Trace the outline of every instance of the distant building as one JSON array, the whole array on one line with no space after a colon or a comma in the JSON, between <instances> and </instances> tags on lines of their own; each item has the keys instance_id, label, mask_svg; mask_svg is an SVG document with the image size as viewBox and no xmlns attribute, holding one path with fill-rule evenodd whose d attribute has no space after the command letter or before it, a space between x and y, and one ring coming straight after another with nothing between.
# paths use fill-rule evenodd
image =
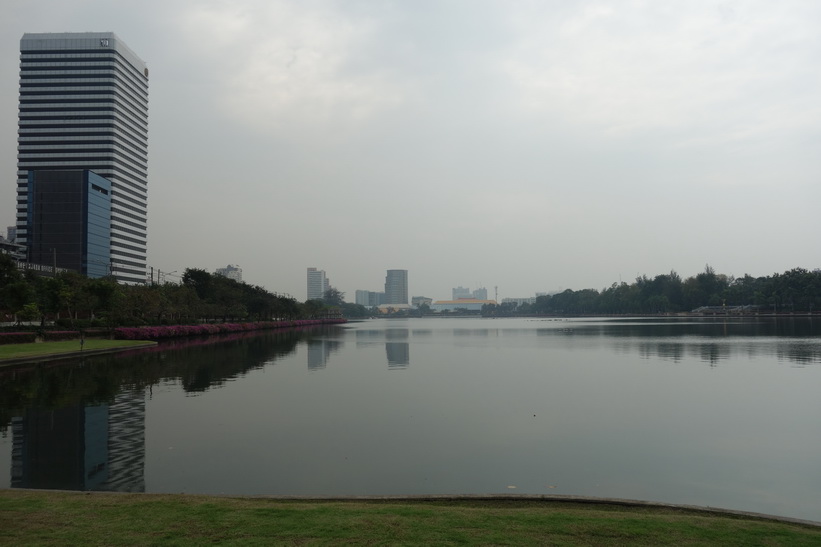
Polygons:
<instances>
[{"instance_id":1,"label":"distant building","mask_svg":"<svg viewBox=\"0 0 821 547\"><path fill-rule=\"evenodd\" d=\"M503 298L502 301L503 304L508 303L515 303L517 306L525 304L536 304L536 297L528 297L526 298Z\"/></svg>"},{"instance_id":2,"label":"distant building","mask_svg":"<svg viewBox=\"0 0 821 547\"><path fill-rule=\"evenodd\" d=\"M377 307L384 303L385 299L385 292L379 292L363 290L357 290L355 303L367 307Z\"/></svg>"},{"instance_id":3,"label":"distant building","mask_svg":"<svg viewBox=\"0 0 821 547\"><path fill-rule=\"evenodd\" d=\"M364 290L355 290L355 304L365 306L369 306L369 297L370 291Z\"/></svg>"},{"instance_id":4,"label":"distant building","mask_svg":"<svg viewBox=\"0 0 821 547\"><path fill-rule=\"evenodd\" d=\"M419 307L424 304L429 306L433 303L433 299L421 296L414 296L411 300L411 304L415 307Z\"/></svg>"},{"instance_id":5,"label":"distant building","mask_svg":"<svg viewBox=\"0 0 821 547\"><path fill-rule=\"evenodd\" d=\"M477 311L481 311L482 307L487 304L496 304L496 301L492 300L480 300L468 298L459 298L461 299L435 301L431 306L431 310L436 311L454 311L458 310Z\"/></svg>"},{"instance_id":6,"label":"distant building","mask_svg":"<svg viewBox=\"0 0 821 547\"><path fill-rule=\"evenodd\" d=\"M465 298L471 298L471 293L469 288L460 286L452 289L452 299L455 300Z\"/></svg>"},{"instance_id":7,"label":"distant building","mask_svg":"<svg viewBox=\"0 0 821 547\"><path fill-rule=\"evenodd\" d=\"M16 243L17 235L17 230L16 226L8 226L7 229L7 238L6 236L7 241L8 241L12 243Z\"/></svg>"},{"instance_id":8,"label":"distant building","mask_svg":"<svg viewBox=\"0 0 821 547\"><path fill-rule=\"evenodd\" d=\"M224 268L220 268L216 269L215 273L222 276L233 280L242 283L242 269L237 266L231 265L230 264Z\"/></svg>"},{"instance_id":9,"label":"distant building","mask_svg":"<svg viewBox=\"0 0 821 547\"><path fill-rule=\"evenodd\" d=\"M408 270L387 270L385 285L385 304L408 304Z\"/></svg>"},{"instance_id":10,"label":"distant building","mask_svg":"<svg viewBox=\"0 0 821 547\"><path fill-rule=\"evenodd\" d=\"M19 261L24 261L26 257L26 247L4 238L0 237L0 253L9 255L13 259Z\"/></svg>"},{"instance_id":11,"label":"distant building","mask_svg":"<svg viewBox=\"0 0 821 547\"><path fill-rule=\"evenodd\" d=\"M473 291L468 288L462 287L460 286L452 289L452 300L466 299L487 300L487 288L479 288Z\"/></svg>"},{"instance_id":12,"label":"distant building","mask_svg":"<svg viewBox=\"0 0 821 547\"><path fill-rule=\"evenodd\" d=\"M409 304L385 304L383 303L377 307L378 313L389 314L400 312L406 312L412 309Z\"/></svg>"},{"instance_id":13,"label":"distant building","mask_svg":"<svg viewBox=\"0 0 821 547\"><path fill-rule=\"evenodd\" d=\"M309 267L307 270L307 300L323 300L325 293L330 287L330 283L324 270L319 270L313 267Z\"/></svg>"},{"instance_id":14,"label":"distant building","mask_svg":"<svg viewBox=\"0 0 821 547\"><path fill-rule=\"evenodd\" d=\"M27 244L29 261L36 264L50 265L79 272L94 279L116 273L111 264L111 182L89 170L68 170L28 171L27 202Z\"/></svg>"}]
</instances>

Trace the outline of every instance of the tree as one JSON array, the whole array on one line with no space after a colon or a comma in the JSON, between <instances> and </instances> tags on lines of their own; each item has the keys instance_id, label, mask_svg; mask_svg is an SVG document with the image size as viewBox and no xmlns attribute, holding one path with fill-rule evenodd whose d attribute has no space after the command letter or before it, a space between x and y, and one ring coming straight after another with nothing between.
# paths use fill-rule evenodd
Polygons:
<instances>
[{"instance_id":1,"label":"tree","mask_svg":"<svg viewBox=\"0 0 821 547\"><path fill-rule=\"evenodd\" d=\"M205 300L211 295L212 279L212 275L208 272L204 270L195 268L188 268L184 270L182 278L182 283L187 286L192 287L196 292L200 299Z\"/></svg>"},{"instance_id":2,"label":"tree","mask_svg":"<svg viewBox=\"0 0 821 547\"><path fill-rule=\"evenodd\" d=\"M9 283L19 281L22 277L15 263L11 257L0 252L0 290Z\"/></svg>"},{"instance_id":3,"label":"tree","mask_svg":"<svg viewBox=\"0 0 821 547\"><path fill-rule=\"evenodd\" d=\"M312 299L306 301L301 307L301 315L308 318L313 318L317 317L322 310L325 309L325 305L323 301L318 299Z\"/></svg>"},{"instance_id":4,"label":"tree","mask_svg":"<svg viewBox=\"0 0 821 547\"><path fill-rule=\"evenodd\" d=\"M370 315L369 311L363 306L358 304L350 303L343 303L341 307L343 316L348 317L362 318L367 317Z\"/></svg>"},{"instance_id":5,"label":"tree","mask_svg":"<svg viewBox=\"0 0 821 547\"><path fill-rule=\"evenodd\" d=\"M28 321L32 319L22 319L19 314L27 305L33 302L35 294L31 286L25 281L21 279L10 283L0 288L0 308L18 316L18 320L23 320Z\"/></svg>"},{"instance_id":6,"label":"tree","mask_svg":"<svg viewBox=\"0 0 821 547\"><path fill-rule=\"evenodd\" d=\"M329 287L325 292L323 296L323 302L330 306L336 306L341 307L344 303L344 293L333 287Z\"/></svg>"}]
</instances>

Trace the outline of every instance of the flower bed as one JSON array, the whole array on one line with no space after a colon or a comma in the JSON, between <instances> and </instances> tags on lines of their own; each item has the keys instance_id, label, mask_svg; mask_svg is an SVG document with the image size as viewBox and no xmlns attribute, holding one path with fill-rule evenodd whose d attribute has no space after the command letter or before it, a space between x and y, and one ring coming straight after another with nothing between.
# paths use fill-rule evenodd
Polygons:
<instances>
[{"instance_id":1,"label":"flower bed","mask_svg":"<svg viewBox=\"0 0 821 547\"><path fill-rule=\"evenodd\" d=\"M156 340L179 337L241 332L260 330L290 328L328 324L345 323L345 319L325 319L319 320L273 321L249 323L224 323L218 324L184 325L141 327L122 327L114 329L114 338L126 340Z\"/></svg>"},{"instance_id":2,"label":"flower bed","mask_svg":"<svg viewBox=\"0 0 821 547\"><path fill-rule=\"evenodd\" d=\"M13 332L11 333L0 333L0 345L7 344L11 344L34 343L36 340L36 334L33 332Z\"/></svg>"}]
</instances>

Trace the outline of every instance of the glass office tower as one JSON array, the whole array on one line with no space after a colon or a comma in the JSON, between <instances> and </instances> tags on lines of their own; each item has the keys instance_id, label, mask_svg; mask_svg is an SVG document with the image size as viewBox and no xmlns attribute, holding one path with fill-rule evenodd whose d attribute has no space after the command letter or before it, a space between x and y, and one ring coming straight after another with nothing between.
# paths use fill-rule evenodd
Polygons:
<instances>
[{"instance_id":1,"label":"glass office tower","mask_svg":"<svg viewBox=\"0 0 821 547\"><path fill-rule=\"evenodd\" d=\"M142 283L146 282L147 244L147 179L148 71L144 62L113 33L63 33L25 34L21 40L17 214L18 242L28 245L29 172L89 170L111 182L110 255L106 269L121 282Z\"/></svg>"},{"instance_id":2,"label":"glass office tower","mask_svg":"<svg viewBox=\"0 0 821 547\"><path fill-rule=\"evenodd\" d=\"M93 279L110 275L110 258L111 208L110 193L111 185L108 180L88 170L78 171L50 171L29 171L28 200L27 243L29 259L32 263L50 265L80 272Z\"/></svg>"}]
</instances>

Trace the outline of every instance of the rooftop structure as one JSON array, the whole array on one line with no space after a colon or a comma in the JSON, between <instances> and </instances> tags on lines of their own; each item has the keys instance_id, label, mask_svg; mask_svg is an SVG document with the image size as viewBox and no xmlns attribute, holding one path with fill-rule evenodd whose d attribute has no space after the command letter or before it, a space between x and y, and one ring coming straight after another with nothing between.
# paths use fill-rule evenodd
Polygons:
<instances>
[{"instance_id":1,"label":"rooftop structure","mask_svg":"<svg viewBox=\"0 0 821 547\"><path fill-rule=\"evenodd\" d=\"M224 268L219 268L215 270L216 274L233 280L242 283L242 269L237 266L231 265L230 264Z\"/></svg>"}]
</instances>

